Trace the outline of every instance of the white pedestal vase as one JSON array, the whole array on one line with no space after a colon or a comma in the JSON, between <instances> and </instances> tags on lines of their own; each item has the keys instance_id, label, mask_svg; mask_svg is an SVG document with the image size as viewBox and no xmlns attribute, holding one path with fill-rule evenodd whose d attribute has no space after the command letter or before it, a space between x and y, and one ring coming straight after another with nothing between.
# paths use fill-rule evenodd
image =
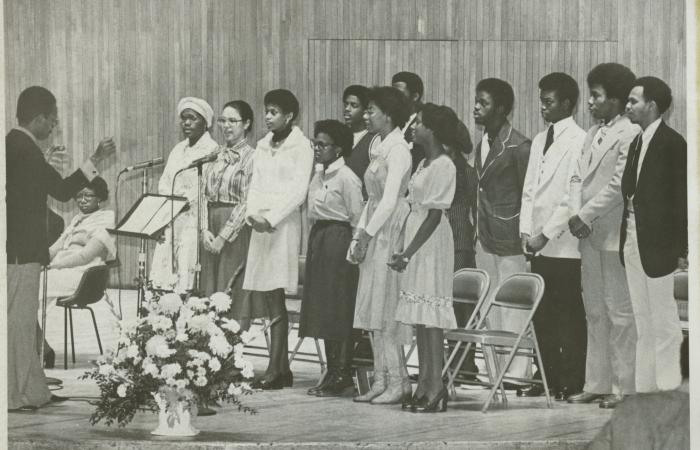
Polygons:
<instances>
[{"instance_id":1,"label":"white pedestal vase","mask_svg":"<svg viewBox=\"0 0 700 450\"><path fill-rule=\"evenodd\" d=\"M159 407L158 421L158 427L150 433L154 435L180 437L193 436L198 435L200 431L193 427L191 423L192 417L197 415L195 401L179 400L172 401L169 405L166 397L159 393L152 394Z\"/></svg>"}]
</instances>

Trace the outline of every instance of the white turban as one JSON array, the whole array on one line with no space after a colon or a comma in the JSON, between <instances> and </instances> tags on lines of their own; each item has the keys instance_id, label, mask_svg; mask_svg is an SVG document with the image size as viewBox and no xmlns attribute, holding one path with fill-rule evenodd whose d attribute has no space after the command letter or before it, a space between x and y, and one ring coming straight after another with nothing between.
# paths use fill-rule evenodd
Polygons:
<instances>
[{"instance_id":1,"label":"white turban","mask_svg":"<svg viewBox=\"0 0 700 450\"><path fill-rule=\"evenodd\" d=\"M214 124L212 123L214 114L212 107L204 100L199 98L193 97L183 97L179 102L177 108L178 116L186 109L190 109L200 114L205 120L207 124L207 128L209 128Z\"/></svg>"}]
</instances>

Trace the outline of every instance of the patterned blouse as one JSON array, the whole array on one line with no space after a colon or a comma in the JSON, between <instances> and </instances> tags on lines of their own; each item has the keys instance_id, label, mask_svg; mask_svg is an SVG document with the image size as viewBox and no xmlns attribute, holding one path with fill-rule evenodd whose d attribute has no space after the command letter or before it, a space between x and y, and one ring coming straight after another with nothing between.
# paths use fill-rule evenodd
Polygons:
<instances>
[{"instance_id":1,"label":"patterned blouse","mask_svg":"<svg viewBox=\"0 0 700 450\"><path fill-rule=\"evenodd\" d=\"M244 140L230 148L222 147L216 161L207 166L205 176L205 203L219 203L231 205L234 207L229 218L218 234L228 242L234 241L245 222L246 199L252 175L252 166L254 149ZM206 217L207 213L202 215Z\"/></svg>"}]
</instances>

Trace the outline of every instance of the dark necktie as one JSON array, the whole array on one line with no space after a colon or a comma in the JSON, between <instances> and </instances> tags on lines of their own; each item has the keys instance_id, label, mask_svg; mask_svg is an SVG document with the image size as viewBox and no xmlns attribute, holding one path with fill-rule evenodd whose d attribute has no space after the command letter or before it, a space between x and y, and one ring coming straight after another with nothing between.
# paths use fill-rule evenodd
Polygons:
<instances>
[{"instance_id":1,"label":"dark necktie","mask_svg":"<svg viewBox=\"0 0 700 450\"><path fill-rule=\"evenodd\" d=\"M640 132L633 142L632 147L633 150L631 172L627 177L623 179L623 184L622 188L625 196L629 197L633 196L636 190L638 167L642 144L642 136Z\"/></svg>"},{"instance_id":2,"label":"dark necktie","mask_svg":"<svg viewBox=\"0 0 700 450\"><path fill-rule=\"evenodd\" d=\"M544 156L549 148L552 144L554 139L554 130L553 125L550 125L548 129L545 145L545 146L543 150L543 156Z\"/></svg>"}]
</instances>

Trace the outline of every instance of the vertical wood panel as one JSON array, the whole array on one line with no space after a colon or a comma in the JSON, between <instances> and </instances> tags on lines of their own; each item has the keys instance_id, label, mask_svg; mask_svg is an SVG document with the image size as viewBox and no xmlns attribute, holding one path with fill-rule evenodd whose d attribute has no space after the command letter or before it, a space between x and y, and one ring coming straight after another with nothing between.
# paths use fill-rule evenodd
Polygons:
<instances>
[{"instance_id":1,"label":"vertical wood panel","mask_svg":"<svg viewBox=\"0 0 700 450\"><path fill-rule=\"evenodd\" d=\"M674 104L668 118L671 125L686 133L685 10L683 2L664 0L237 0L5 0L5 91L6 127L13 126L17 94L32 84L44 85L57 94L60 124L48 144L65 144L73 153L72 166L76 167L104 135L114 136L120 148L114 165L103 172L113 194L118 168L168 153L181 138L175 107L179 98L187 95L204 96L218 113L225 102L241 98L250 103L256 116L252 142L265 134L262 99L267 90L280 87L291 89L301 101L300 127L309 135L314 121L324 118L342 118L341 91L347 84L386 85L395 71L410 70L420 73L426 84L425 101L449 104L468 125L474 141L481 137L471 117L475 84L484 77L500 76L512 83L517 97L512 119L515 126L531 137L544 126L539 115L537 81L552 70L568 72L580 83L582 97L575 117L584 128L588 126L586 75L593 65L611 60L626 64L638 75L656 75L668 82L674 93ZM140 174L127 174L119 186L119 207L122 213L140 194ZM121 238L119 245L123 282L130 282L135 273L136 244ZM51 203L68 220L74 213L74 205ZM150 190L155 190L161 169L149 172ZM219 130L213 130L214 138L221 140Z\"/></svg>"}]
</instances>

